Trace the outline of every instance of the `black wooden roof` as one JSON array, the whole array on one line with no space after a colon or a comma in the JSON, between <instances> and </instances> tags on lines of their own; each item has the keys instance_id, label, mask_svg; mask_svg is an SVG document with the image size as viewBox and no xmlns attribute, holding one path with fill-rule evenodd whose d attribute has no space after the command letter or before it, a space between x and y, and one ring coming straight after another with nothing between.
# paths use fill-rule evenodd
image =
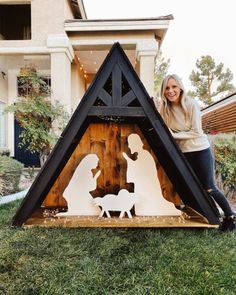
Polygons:
<instances>
[{"instance_id":1,"label":"black wooden roof","mask_svg":"<svg viewBox=\"0 0 236 295\"><path fill-rule=\"evenodd\" d=\"M184 203L188 205L195 210L207 218L210 224L219 224L219 220L216 207L212 200L208 196L202 188L198 180L192 171L174 140L143 85L133 68L129 60L125 54L119 43L115 43L111 49L95 78L86 92L53 150L42 168L36 178L13 219L13 226L21 226L43 202L49 191L80 141L83 135L90 123L114 120L125 123L137 123L162 166Z\"/></svg>"}]
</instances>

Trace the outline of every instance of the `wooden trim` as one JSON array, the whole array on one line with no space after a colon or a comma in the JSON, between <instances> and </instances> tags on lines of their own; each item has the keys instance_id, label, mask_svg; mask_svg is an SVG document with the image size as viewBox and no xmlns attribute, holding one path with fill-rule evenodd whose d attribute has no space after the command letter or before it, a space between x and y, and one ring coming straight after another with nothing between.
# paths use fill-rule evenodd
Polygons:
<instances>
[{"instance_id":1,"label":"wooden trim","mask_svg":"<svg viewBox=\"0 0 236 295\"><path fill-rule=\"evenodd\" d=\"M104 88L102 88L99 93L98 95L99 99L101 99L108 107L109 103L110 105L111 97Z\"/></svg>"},{"instance_id":2,"label":"wooden trim","mask_svg":"<svg viewBox=\"0 0 236 295\"><path fill-rule=\"evenodd\" d=\"M203 219L193 220L187 217L185 219L183 216L177 217L171 216L141 217L133 217L132 219L126 218L121 219L117 217L107 218L89 217L75 216L77 217L47 218L29 218L23 227L27 228L36 226L45 227L87 228L118 228L171 228L217 228L219 225L212 225L208 223Z\"/></svg>"},{"instance_id":3,"label":"wooden trim","mask_svg":"<svg viewBox=\"0 0 236 295\"><path fill-rule=\"evenodd\" d=\"M146 117L146 116L143 109L140 107L114 107L98 106L95 106L91 107L87 115L92 117L95 116L108 116L125 117Z\"/></svg>"},{"instance_id":4,"label":"wooden trim","mask_svg":"<svg viewBox=\"0 0 236 295\"><path fill-rule=\"evenodd\" d=\"M131 90L122 97L121 106L128 106L135 98L136 100L136 97L133 91Z\"/></svg>"}]
</instances>

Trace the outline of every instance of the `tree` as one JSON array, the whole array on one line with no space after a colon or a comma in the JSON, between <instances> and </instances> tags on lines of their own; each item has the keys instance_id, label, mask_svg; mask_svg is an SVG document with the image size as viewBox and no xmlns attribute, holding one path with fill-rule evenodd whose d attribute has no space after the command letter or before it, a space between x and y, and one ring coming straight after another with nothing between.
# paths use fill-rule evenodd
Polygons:
<instances>
[{"instance_id":1,"label":"tree","mask_svg":"<svg viewBox=\"0 0 236 295\"><path fill-rule=\"evenodd\" d=\"M170 64L170 59L167 59L167 60L162 56L162 52L161 49L158 53L157 58L156 56L154 75L154 87L156 94L157 92L157 97L160 97L160 89L162 81L166 75L168 71Z\"/></svg>"},{"instance_id":2,"label":"tree","mask_svg":"<svg viewBox=\"0 0 236 295\"><path fill-rule=\"evenodd\" d=\"M50 99L50 88L41 76L39 75L34 67L27 67L21 69L19 80L20 90L20 96L16 101L16 102L6 108L6 112L12 112L19 124L24 129L20 134L20 147L25 147L32 153L38 152L40 156L41 164L45 161L56 141L60 133L64 128L69 116L62 105L58 101L52 102Z\"/></svg>"},{"instance_id":3,"label":"tree","mask_svg":"<svg viewBox=\"0 0 236 295\"><path fill-rule=\"evenodd\" d=\"M196 89L187 93L191 96L199 98L204 104L209 105L213 103L213 98L218 96L220 94L224 94L232 93L235 89L234 85L230 83L233 78L233 73L227 68L224 72L224 65L225 64L221 63L217 65L212 57L208 55L200 57L202 58L196 60L196 65L197 69L195 72L193 69L189 78L193 87Z\"/></svg>"}]
</instances>

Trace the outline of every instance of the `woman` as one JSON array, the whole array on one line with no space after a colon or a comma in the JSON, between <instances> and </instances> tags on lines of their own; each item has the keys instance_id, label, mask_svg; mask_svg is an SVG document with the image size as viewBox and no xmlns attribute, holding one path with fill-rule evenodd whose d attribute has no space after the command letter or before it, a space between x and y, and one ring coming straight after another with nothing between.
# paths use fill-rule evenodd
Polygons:
<instances>
[{"instance_id":1,"label":"woman","mask_svg":"<svg viewBox=\"0 0 236 295\"><path fill-rule=\"evenodd\" d=\"M207 192L216 202L220 206L224 213L223 221L220 227L223 230L236 230L236 215L231 208L226 198L223 194L217 187L214 180L214 162L207 135L203 133L201 119L200 107L196 100L186 97L184 88L181 79L175 74L166 76L162 83L161 90L161 96L160 113L169 129L193 170L199 179L203 187Z\"/></svg>"}]
</instances>

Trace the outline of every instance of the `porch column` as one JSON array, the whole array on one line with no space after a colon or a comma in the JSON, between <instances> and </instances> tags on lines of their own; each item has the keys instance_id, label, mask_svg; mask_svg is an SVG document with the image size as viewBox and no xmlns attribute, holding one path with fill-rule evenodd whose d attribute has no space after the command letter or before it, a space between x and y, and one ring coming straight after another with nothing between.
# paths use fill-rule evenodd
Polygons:
<instances>
[{"instance_id":1,"label":"porch column","mask_svg":"<svg viewBox=\"0 0 236 295\"><path fill-rule=\"evenodd\" d=\"M71 63L67 56L64 52L60 52L62 53L51 53L51 91L52 91L51 95L51 99L59 101L60 103L64 105L66 109L70 112L71 108Z\"/></svg>"},{"instance_id":2,"label":"porch column","mask_svg":"<svg viewBox=\"0 0 236 295\"><path fill-rule=\"evenodd\" d=\"M65 108L70 114L71 110L71 64L73 57L73 51L68 39L68 37L62 34L63 35L49 35L47 42L47 46L50 47L51 51L51 99L53 100L57 100L66 107Z\"/></svg>"},{"instance_id":3,"label":"porch column","mask_svg":"<svg viewBox=\"0 0 236 295\"><path fill-rule=\"evenodd\" d=\"M16 88L17 82L17 75L19 74L19 70L18 70L12 69L14 70L8 70L8 75L7 73L8 79L8 105L10 105L14 102L17 97L17 86ZM7 131L6 146L10 149L11 153L11 156L15 156L15 145L14 140L15 136L14 123L14 115L11 113L7 113Z\"/></svg>"},{"instance_id":4,"label":"porch column","mask_svg":"<svg viewBox=\"0 0 236 295\"><path fill-rule=\"evenodd\" d=\"M154 76L155 58L157 54L158 49L158 45L156 41L150 40L151 41L147 41L140 43L137 44L137 57L139 64L139 76L147 91L151 97L155 97L154 86Z\"/></svg>"}]
</instances>

